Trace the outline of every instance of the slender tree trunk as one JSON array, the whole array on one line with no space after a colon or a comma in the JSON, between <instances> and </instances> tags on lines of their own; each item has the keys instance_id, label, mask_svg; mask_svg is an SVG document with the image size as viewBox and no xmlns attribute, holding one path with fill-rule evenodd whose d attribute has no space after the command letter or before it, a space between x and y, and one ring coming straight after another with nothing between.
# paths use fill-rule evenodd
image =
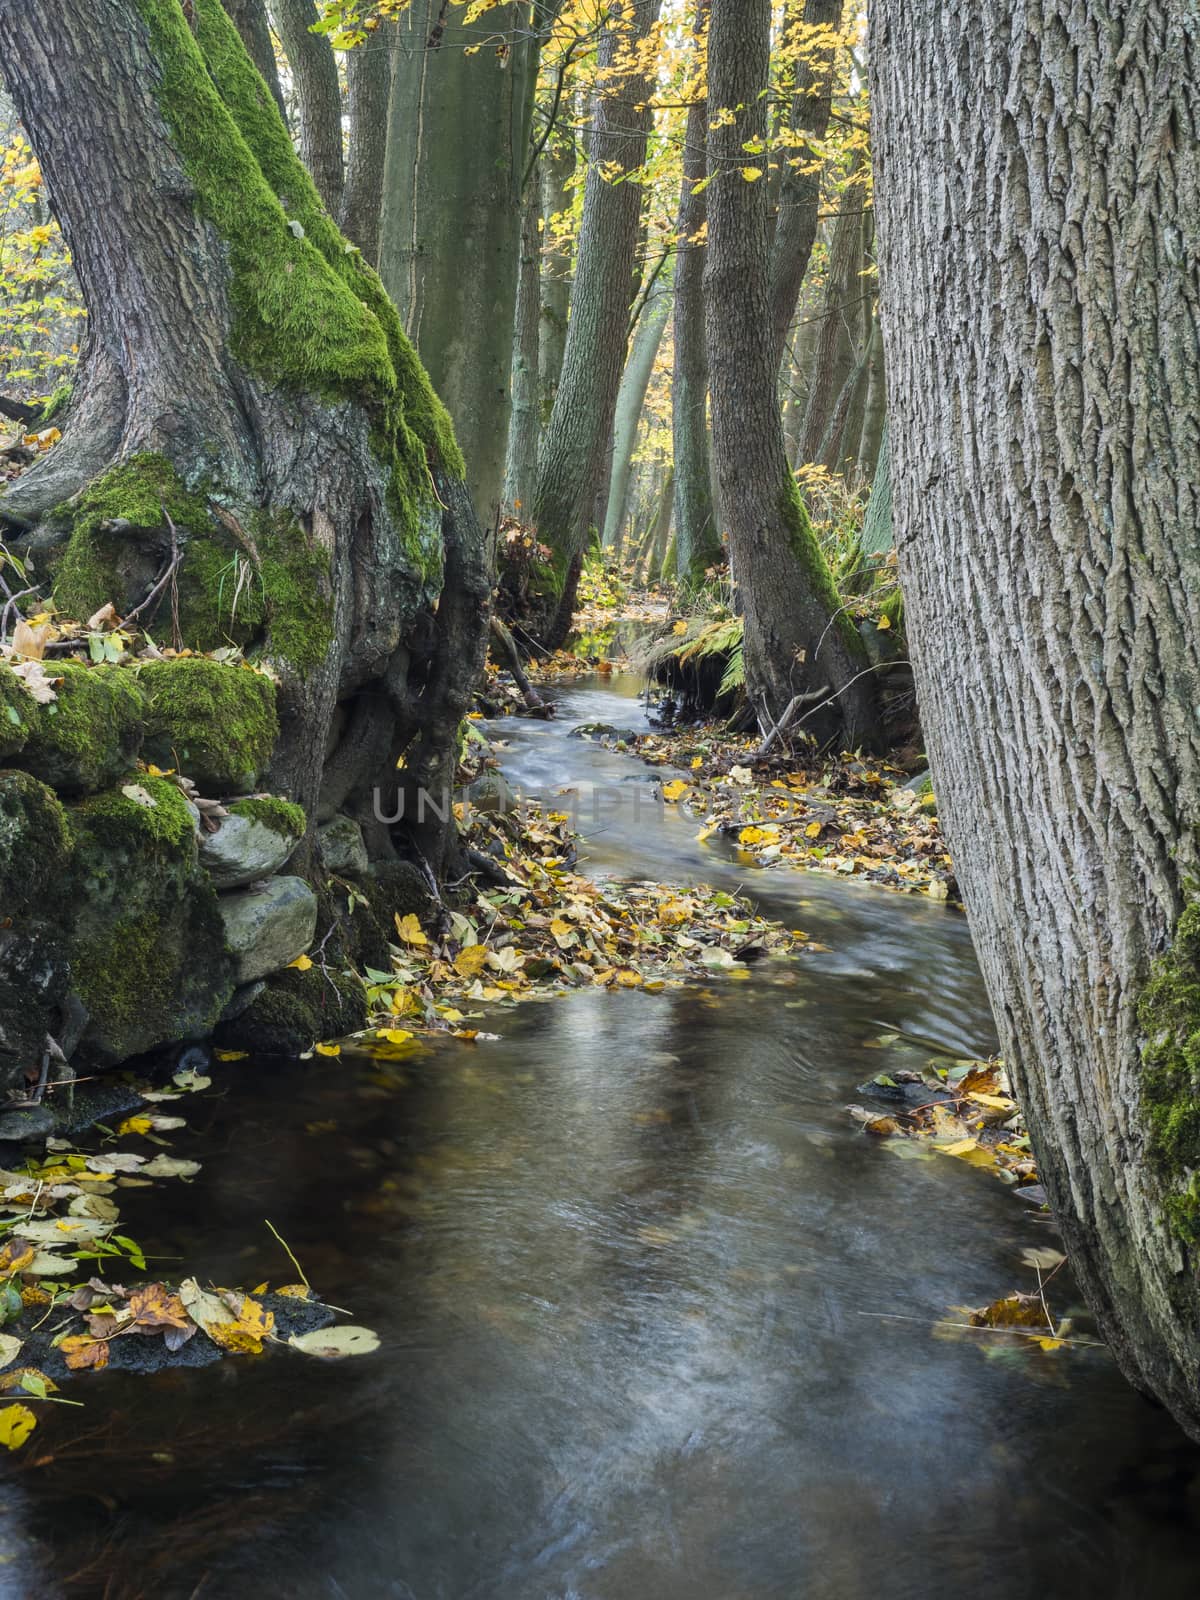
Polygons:
<instances>
[{"instance_id":1,"label":"slender tree trunk","mask_svg":"<svg viewBox=\"0 0 1200 1600\"><path fill-rule=\"evenodd\" d=\"M349 52L346 59L347 94L349 121L344 187L341 199L340 228L362 251L364 259L373 267L378 267L388 115L395 51L395 28L386 24L368 36L367 41Z\"/></svg>"},{"instance_id":2,"label":"slender tree trunk","mask_svg":"<svg viewBox=\"0 0 1200 1600\"><path fill-rule=\"evenodd\" d=\"M342 104L337 65L328 37L311 33L311 26L319 20L316 0L271 0L274 18L288 60L297 94L301 156L331 217L339 215L343 186Z\"/></svg>"},{"instance_id":3,"label":"slender tree trunk","mask_svg":"<svg viewBox=\"0 0 1200 1600\"><path fill-rule=\"evenodd\" d=\"M839 739L851 745L872 742L876 735L874 698L857 633L844 614L786 460L777 391L778 365L770 319L766 197L761 187L742 178L745 142L764 138L771 27L771 0L712 0L709 46L709 133L708 242L705 275L706 326L711 373L714 449L734 568L744 609L747 687L764 732L780 718L795 695L829 686L833 703L818 702L804 724L822 742Z\"/></svg>"},{"instance_id":4,"label":"slender tree trunk","mask_svg":"<svg viewBox=\"0 0 1200 1600\"><path fill-rule=\"evenodd\" d=\"M542 644L556 648L569 630L581 562L597 492L602 481L626 347L626 332L642 206L642 185L621 176L637 172L644 160L652 119L649 78L632 69L601 88L595 97L576 273L561 376L539 464L533 515L541 538L553 551L554 588L542 597L546 618L538 626ZM610 73L626 51L635 51L657 20L661 0L632 0L620 17L614 15L603 31L597 53L600 73Z\"/></svg>"},{"instance_id":5,"label":"slender tree trunk","mask_svg":"<svg viewBox=\"0 0 1200 1600\"><path fill-rule=\"evenodd\" d=\"M278 670L281 730L269 782L317 816L325 747L339 701L351 711L367 697L380 705L379 737L350 783L361 790L394 777L401 752L415 780L444 791L453 779L457 729L482 658L489 588L484 542L468 506L454 436L380 285L329 221L272 99L217 0L103 0L105 50L96 50L96 0L62 0L44 13L0 2L0 57L43 172L89 308L88 340L61 443L2 497L2 516L25 526L24 545L59 560L55 593L76 616L110 601L127 613L176 551L180 638L193 649L233 640L262 651ZM437 873L454 844L453 826L430 819L409 835ZM116 510L98 525L75 495L92 487ZM243 567L245 600L236 618L220 576Z\"/></svg>"},{"instance_id":6,"label":"slender tree trunk","mask_svg":"<svg viewBox=\"0 0 1200 1600\"><path fill-rule=\"evenodd\" d=\"M450 410L468 463L469 484L481 521L492 521L502 500L511 397L510 384L520 247L524 169L528 159L539 44L521 4L501 5L473 23L460 8L447 9L442 0L415 0L398 22L399 40L390 107L381 244L381 273L422 360ZM496 39L504 39L508 55L498 60Z\"/></svg>"},{"instance_id":7,"label":"slender tree trunk","mask_svg":"<svg viewBox=\"0 0 1200 1600\"><path fill-rule=\"evenodd\" d=\"M869 377L863 416L861 437L857 452L859 469L866 480L873 480L878 469L884 432L886 411L886 384L882 324L878 315L874 319L868 358Z\"/></svg>"},{"instance_id":8,"label":"slender tree trunk","mask_svg":"<svg viewBox=\"0 0 1200 1600\"><path fill-rule=\"evenodd\" d=\"M625 518L633 456L647 392L672 304L671 268L660 275L641 311L618 393L613 426L613 455L602 541L604 546L612 545Z\"/></svg>"},{"instance_id":9,"label":"slender tree trunk","mask_svg":"<svg viewBox=\"0 0 1200 1600\"><path fill-rule=\"evenodd\" d=\"M865 288L861 277L862 255L862 219L858 189L855 185L842 195L842 209L833 231L826 282L824 306L818 329L811 386L799 446L799 462L818 462L844 385L856 361L854 332L861 324L861 306Z\"/></svg>"},{"instance_id":10,"label":"slender tree trunk","mask_svg":"<svg viewBox=\"0 0 1200 1600\"><path fill-rule=\"evenodd\" d=\"M1173 0L1053 1L1018 9L997 0L875 0L871 56L896 531L912 652L938 798L1010 1070L1075 1274L1123 1370L1200 1438L1200 1109L1195 1064L1200 826L1200 347L1200 40L1190 8Z\"/></svg>"},{"instance_id":11,"label":"slender tree trunk","mask_svg":"<svg viewBox=\"0 0 1200 1600\"><path fill-rule=\"evenodd\" d=\"M806 49L799 63L790 120L791 137L786 148L787 159L800 164L787 166L780 186L777 215L771 245L771 318L778 369L817 234L821 186L821 159L812 142L825 139L830 119L837 49L824 47L814 52ZM836 30L841 26L843 0L805 0L800 35L812 37L815 29Z\"/></svg>"},{"instance_id":12,"label":"slender tree trunk","mask_svg":"<svg viewBox=\"0 0 1200 1600\"><path fill-rule=\"evenodd\" d=\"M236 26L249 55L270 90L282 117L286 120L286 108L279 79L274 47L265 0L223 0L224 7Z\"/></svg>"},{"instance_id":13,"label":"slender tree trunk","mask_svg":"<svg viewBox=\"0 0 1200 1600\"><path fill-rule=\"evenodd\" d=\"M892 501L888 433L886 423L883 428L871 490L859 543L860 553L865 559L883 557L893 548Z\"/></svg>"},{"instance_id":14,"label":"slender tree trunk","mask_svg":"<svg viewBox=\"0 0 1200 1600\"><path fill-rule=\"evenodd\" d=\"M572 277L572 262L570 249L546 244L541 279L541 325L539 347L540 404L543 424L547 424L551 415L561 373L567 333ZM548 229L551 219L567 210L571 202L570 184L576 168L577 148L573 139L551 140L539 161L542 216L544 227Z\"/></svg>"},{"instance_id":15,"label":"slender tree trunk","mask_svg":"<svg viewBox=\"0 0 1200 1600\"><path fill-rule=\"evenodd\" d=\"M539 384L539 351L541 328L541 234L539 226L541 211L539 176L535 172L527 186L522 221L519 270L512 353L512 412L509 429L504 496L506 505L524 518L531 508L536 475L541 419Z\"/></svg>"},{"instance_id":16,"label":"slender tree trunk","mask_svg":"<svg viewBox=\"0 0 1200 1600\"><path fill-rule=\"evenodd\" d=\"M674 493L674 467L668 467L663 482L648 544L648 556L644 579L648 585L660 580L670 538L673 515Z\"/></svg>"},{"instance_id":17,"label":"slender tree trunk","mask_svg":"<svg viewBox=\"0 0 1200 1600\"><path fill-rule=\"evenodd\" d=\"M672 425L675 492L676 574L685 592L699 586L707 570L721 560L723 555L714 503L708 417L708 359L704 320L703 284L707 209L703 184L707 171L707 100L701 99L689 106L685 128L680 203L676 227L679 241L675 278ZM709 0L700 0L696 15L696 46L698 50L707 25Z\"/></svg>"}]
</instances>

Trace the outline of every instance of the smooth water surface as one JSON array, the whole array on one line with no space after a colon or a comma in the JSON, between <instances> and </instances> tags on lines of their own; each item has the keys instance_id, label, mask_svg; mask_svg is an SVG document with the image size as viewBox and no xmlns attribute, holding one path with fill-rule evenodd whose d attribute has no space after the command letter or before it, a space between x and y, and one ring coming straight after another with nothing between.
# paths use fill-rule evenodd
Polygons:
<instances>
[{"instance_id":1,"label":"smooth water surface","mask_svg":"<svg viewBox=\"0 0 1200 1600\"><path fill-rule=\"evenodd\" d=\"M865 1077L927 1058L919 1044L877 1047L885 1030L957 1052L989 1050L992 1031L963 919L927 903L790 872L748 873L684 819L632 801L649 783L638 763L566 736L577 721L642 724L629 682L562 689L558 723L504 722L506 771L524 787L604 788L604 813L587 831L587 870L746 885L766 908L828 944L832 952L752 969L750 978L660 994L590 991L489 1016L500 1043L445 1041L396 1065L236 1063L186 1106L192 1125L174 1147L205 1162L196 1183L128 1191L128 1227L162 1262L226 1284L295 1278L262 1220L283 1232L319 1292L383 1335L377 1355L329 1366L283 1352L150 1379L99 1374L72 1387L87 1409L57 1411L7 1473L0 1525L0 1596L292 1597L307 1600L829 1600L1193 1596L1200 1567L1200 1455L1093 1350L1010 1351L983 1337L937 1338L929 1325L951 1308L1031 1285L1019 1251L1056 1238L994 1178L953 1159L902 1160L860 1134L843 1109Z\"/></svg>"}]
</instances>

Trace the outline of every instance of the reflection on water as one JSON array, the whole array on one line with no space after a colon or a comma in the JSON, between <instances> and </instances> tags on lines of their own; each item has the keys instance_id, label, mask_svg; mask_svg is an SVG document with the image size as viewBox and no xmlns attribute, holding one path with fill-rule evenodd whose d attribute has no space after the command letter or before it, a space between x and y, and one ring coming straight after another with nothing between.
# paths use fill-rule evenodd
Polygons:
<instances>
[{"instance_id":1,"label":"reflection on water","mask_svg":"<svg viewBox=\"0 0 1200 1600\"><path fill-rule=\"evenodd\" d=\"M938 908L782 872L753 878L758 896L832 945L833 953L662 996L592 991L498 1016L499 1044L446 1042L379 1069L339 1062L228 1068L229 1095L194 1104L192 1141L207 1165L194 1186L131 1192L130 1225L149 1248L223 1282L294 1277L260 1220L274 1221L324 1294L384 1335L379 1354L335 1368L282 1355L148 1380L106 1376L75 1387L89 1408L46 1417L37 1452L13 1460L0 1528L0 1596L221 1597L244 1593L357 1600L741 1600L1192 1595L1200 1546L1200 1456L1092 1350L1031 1357L932 1338L929 1319L1018 1283L1020 1250L1050 1236L995 1180L952 1160L900 1161L861 1138L841 1109L865 1076L922 1059L917 1048L871 1049L882 1025L959 1049L988 1047L990 1028L961 920ZM629 726L637 707L583 689L558 725L512 724L508 770L523 781L609 782L631 764L564 737L571 723L599 716ZM656 832L617 816L588 845L596 868L736 882L738 869L669 817Z\"/></svg>"}]
</instances>

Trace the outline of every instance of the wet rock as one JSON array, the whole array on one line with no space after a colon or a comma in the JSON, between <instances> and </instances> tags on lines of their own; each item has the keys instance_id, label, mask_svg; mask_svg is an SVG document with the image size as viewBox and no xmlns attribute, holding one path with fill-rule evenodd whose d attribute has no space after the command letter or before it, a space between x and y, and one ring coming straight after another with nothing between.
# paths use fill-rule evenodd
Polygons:
<instances>
[{"instance_id":1,"label":"wet rock","mask_svg":"<svg viewBox=\"0 0 1200 1600\"><path fill-rule=\"evenodd\" d=\"M316 932L317 900L310 886L298 877L277 877L253 888L225 894L218 901L228 947L233 957L235 980L244 985L281 969L307 950Z\"/></svg>"},{"instance_id":2,"label":"wet rock","mask_svg":"<svg viewBox=\"0 0 1200 1600\"><path fill-rule=\"evenodd\" d=\"M69 972L58 933L42 924L18 919L11 928L0 929L0 1087L23 1082L28 1071L39 1066L46 1036L60 1029Z\"/></svg>"},{"instance_id":3,"label":"wet rock","mask_svg":"<svg viewBox=\"0 0 1200 1600\"><path fill-rule=\"evenodd\" d=\"M954 1101L954 1096L943 1088L929 1085L916 1076L905 1073L896 1073L888 1083L873 1079L859 1085L856 1092L893 1106L910 1108Z\"/></svg>"},{"instance_id":4,"label":"wet rock","mask_svg":"<svg viewBox=\"0 0 1200 1600\"><path fill-rule=\"evenodd\" d=\"M219 890L239 888L273 875L283 867L294 852L298 842L294 835L281 833L261 820L231 813L221 821L216 831L202 836L199 848L200 863L208 873L214 887Z\"/></svg>"},{"instance_id":5,"label":"wet rock","mask_svg":"<svg viewBox=\"0 0 1200 1600\"><path fill-rule=\"evenodd\" d=\"M219 1017L219 1023L230 1022L241 1016L264 990L266 986L265 981L260 980L237 989Z\"/></svg>"},{"instance_id":6,"label":"wet rock","mask_svg":"<svg viewBox=\"0 0 1200 1600\"><path fill-rule=\"evenodd\" d=\"M0 1111L0 1141L18 1142L44 1137L55 1132L57 1125L56 1118L50 1110L41 1106Z\"/></svg>"},{"instance_id":7,"label":"wet rock","mask_svg":"<svg viewBox=\"0 0 1200 1600\"><path fill-rule=\"evenodd\" d=\"M356 875L364 873L369 869L369 860L360 825L350 817L339 815L318 828L318 841L322 859L327 870L337 875Z\"/></svg>"},{"instance_id":8,"label":"wet rock","mask_svg":"<svg viewBox=\"0 0 1200 1600\"><path fill-rule=\"evenodd\" d=\"M466 794L467 802L483 814L510 813L519 805L519 797L500 771L488 771L480 775L468 788Z\"/></svg>"},{"instance_id":9,"label":"wet rock","mask_svg":"<svg viewBox=\"0 0 1200 1600\"><path fill-rule=\"evenodd\" d=\"M309 1051L317 1041L336 1039L364 1028L367 1018L366 992L360 980L315 965L308 970L286 969L271 977L241 1016L220 1025L215 1036L218 1047L245 1050L261 1056L294 1057Z\"/></svg>"},{"instance_id":10,"label":"wet rock","mask_svg":"<svg viewBox=\"0 0 1200 1600\"><path fill-rule=\"evenodd\" d=\"M593 738L607 736L622 738L629 738L633 736L627 731L618 730L615 726L601 722L582 723L571 729L568 736L574 738Z\"/></svg>"}]
</instances>

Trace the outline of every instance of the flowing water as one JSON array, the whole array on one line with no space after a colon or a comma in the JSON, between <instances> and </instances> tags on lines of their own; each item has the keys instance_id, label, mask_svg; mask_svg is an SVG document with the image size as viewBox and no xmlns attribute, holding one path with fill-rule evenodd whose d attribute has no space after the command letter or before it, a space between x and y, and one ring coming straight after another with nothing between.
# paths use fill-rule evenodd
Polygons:
<instances>
[{"instance_id":1,"label":"flowing water","mask_svg":"<svg viewBox=\"0 0 1200 1600\"><path fill-rule=\"evenodd\" d=\"M223 1284L295 1278L261 1220L272 1219L322 1294L383 1335L378 1354L330 1366L283 1353L147 1378L99 1374L72 1386L86 1410L56 1409L8 1471L0 1500L0 1598L290 1596L302 1600L924 1600L1194 1596L1200 1555L1200 1454L1093 1349L1011 1350L984 1336L936 1337L933 1320L1030 1282L1019 1252L1056 1236L991 1176L952 1159L902 1160L861 1135L842 1109L880 1068L922 1064L933 1047L974 1054L993 1047L991 1025L963 919L946 909L810 875L744 871L718 841L696 844L694 823L649 805L646 768L567 735L582 720L644 726L631 682L566 687L557 723L504 722L506 772L526 788L574 788L586 820L588 870L745 886L765 909L828 944L830 953L752 969L749 978L659 994L592 991L495 1015L500 1043L441 1042L398 1065L237 1063L187 1106L192 1125L174 1147L205 1162L196 1183L129 1191L128 1225L170 1276L176 1263ZM899 1030L919 1043L878 1048L878 1035Z\"/></svg>"}]
</instances>

